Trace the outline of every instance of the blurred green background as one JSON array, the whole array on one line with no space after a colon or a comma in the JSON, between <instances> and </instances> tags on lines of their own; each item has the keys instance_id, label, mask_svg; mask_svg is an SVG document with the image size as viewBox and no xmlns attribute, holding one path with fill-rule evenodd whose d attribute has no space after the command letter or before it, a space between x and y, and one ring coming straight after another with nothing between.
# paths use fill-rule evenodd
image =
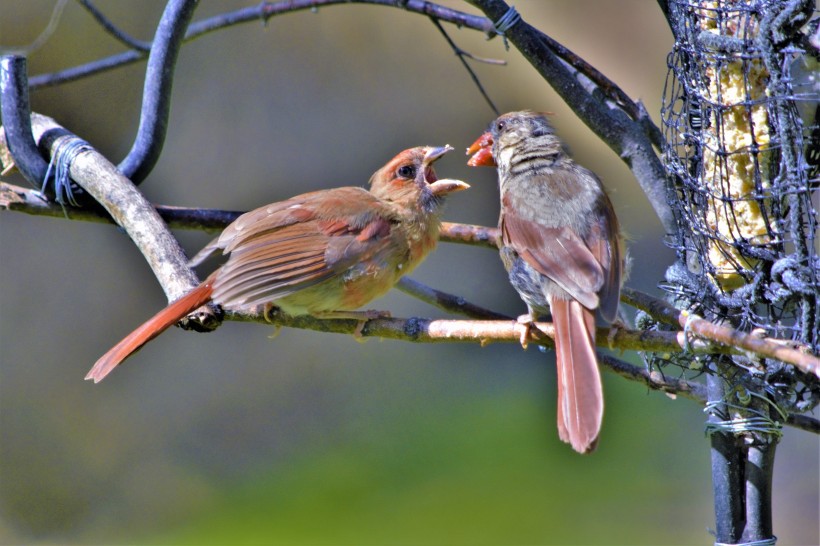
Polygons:
<instances>
[{"instance_id":1,"label":"blurred green background","mask_svg":"<svg viewBox=\"0 0 820 546\"><path fill-rule=\"evenodd\" d=\"M558 441L555 426L555 381L552 355L508 345L421 345L288 330L272 341L269 326L228 323L209 336L169 330L98 387L81 380L92 363L120 337L164 305L163 295L135 247L115 227L0 213L0 541L4 544L711 544L712 506L708 451L700 408L605 373L607 412L598 452L582 458ZM441 36L426 18L391 8L355 5L320 8L222 30L184 46L179 60L167 142L159 164L141 188L153 202L244 210L312 189L365 184L371 173L401 149L422 144L451 144L458 150L438 163L439 174L471 181L472 190L452 196L446 219L494 226L497 218L497 188L492 170L469 170L461 153L494 116ZM474 54L508 60L508 67L473 65L501 111L530 108L555 112L554 122L578 160L603 178L627 232L635 265L629 285L652 293L674 255L661 244L662 229L626 167L580 123L514 49L506 53L500 40L445 25L458 44ZM655 2L642 1L517 1L521 16L591 62L644 104L657 122L672 36ZM32 94L33 110L52 116L117 162L128 152L138 123L144 62ZM816 436L789 429L778 451L775 479L775 531L782 544L818 544L818 445ZM443 244L413 277L502 312L517 314L525 309L508 284L496 254L488 250ZM54 36L28 59L31 76L67 67L122 50L78 4L69 2ZM31 43L48 22L53 0L0 0L0 47ZM97 5L126 31L150 39L164 2L98 1ZM444 317L443 313L396 292L375 304L400 316ZM195 20L257 2L202 1ZM182 243L194 253L211 235L180 232ZM465 2L443 3L475 14Z\"/></svg>"}]
</instances>

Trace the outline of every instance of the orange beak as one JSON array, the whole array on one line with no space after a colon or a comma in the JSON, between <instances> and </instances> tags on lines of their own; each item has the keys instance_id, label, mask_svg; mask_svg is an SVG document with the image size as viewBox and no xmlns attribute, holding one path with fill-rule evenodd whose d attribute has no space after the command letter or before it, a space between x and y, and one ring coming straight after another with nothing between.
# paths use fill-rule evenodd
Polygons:
<instances>
[{"instance_id":1,"label":"orange beak","mask_svg":"<svg viewBox=\"0 0 820 546\"><path fill-rule=\"evenodd\" d=\"M467 155L473 155L468 161L466 165L475 167L478 166L487 166L494 167L496 164L492 156L492 149L493 141L491 133L488 131L481 135L466 151Z\"/></svg>"}]
</instances>

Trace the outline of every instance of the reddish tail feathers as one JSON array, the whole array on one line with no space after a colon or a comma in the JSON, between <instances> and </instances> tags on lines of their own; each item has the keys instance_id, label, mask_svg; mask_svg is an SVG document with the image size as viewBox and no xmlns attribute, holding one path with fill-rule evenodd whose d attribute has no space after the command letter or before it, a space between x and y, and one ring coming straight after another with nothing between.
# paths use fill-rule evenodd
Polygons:
<instances>
[{"instance_id":1,"label":"reddish tail feathers","mask_svg":"<svg viewBox=\"0 0 820 546\"><path fill-rule=\"evenodd\" d=\"M92 380L97 383L107 376L113 369L144 345L191 312L209 301L213 291L212 283L207 280L199 286L181 298L172 303L136 329L117 344L99 359L85 377L86 380Z\"/></svg>"},{"instance_id":2,"label":"reddish tail feathers","mask_svg":"<svg viewBox=\"0 0 820 546\"><path fill-rule=\"evenodd\" d=\"M602 384L595 351L595 314L581 305L578 301L553 299L550 304L556 335L556 346L558 389L558 400L557 423L561 440L571 444L573 448L580 453L587 453L595 449L602 422L603 410L603 399Z\"/></svg>"}]
</instances>

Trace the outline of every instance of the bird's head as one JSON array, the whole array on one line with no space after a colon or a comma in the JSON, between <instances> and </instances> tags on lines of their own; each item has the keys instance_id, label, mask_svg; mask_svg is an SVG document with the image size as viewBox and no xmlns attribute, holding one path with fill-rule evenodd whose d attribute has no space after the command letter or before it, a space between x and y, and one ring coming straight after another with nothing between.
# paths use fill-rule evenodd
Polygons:
<instances>
[{"instance_id":1,"label":"bird's head","mask_svg":"<svg viewBox=\"0 0 820 546\"><path fill-rule=\"evenodd\" d=\"M451 193L469 188L469 185L462 181L451 179L438 179L432 163L454 148L447 145L443 147L422 146L405 150L396 156L372 176L370 181L371 193L383 200L412 205L417 203L429 211L437 207L443 197Z\"/></svg>"},{"instance_id":2,"label":"bird's head","mask_svg":"<svg viewBox=\"0 0 820 546\"><path fill-rule=\"evenodd\" d=\"M554 137L555 142L560 145L552 127L546 117L547 114L526 110L525 111L511 112L500 116L492 122L488 130L479 137L467 150L467 155L472 155L468 161L468 166L497 166L498 162L502 160L504 150L513 149L526 140L541 137Z\"/></svg>"}]
</instances>

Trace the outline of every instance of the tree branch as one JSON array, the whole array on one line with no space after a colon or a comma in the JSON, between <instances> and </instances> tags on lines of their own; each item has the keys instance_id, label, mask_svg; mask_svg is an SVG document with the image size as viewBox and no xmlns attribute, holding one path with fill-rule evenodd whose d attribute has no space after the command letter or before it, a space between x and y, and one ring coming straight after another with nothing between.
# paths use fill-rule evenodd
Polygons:
<instances>
[{"instance_id":1,"label":"tree branch","mask_svg":"<svg viewBox=\"0 0 820 546\"><path fill-rule=\"evenodd\" d=\"M607 79L590 74L570 66L561 60L554 49L556 42L537 29L521 20L505 31L505 37L511 42L589 128L594 132L629 166L654 209L666 232L672 234L677 232L677 224L666 199L673 189L661 163L653 148L653 140L657 141L657 136L650 138L644 128L647 122L631 120L620 104L626 95L621 92L609 92L610 96L614 95L618 98L610 104L596 97L594 91L602 88L601 83L608 88L617 87ZM467 0L480 9L493 21L497 21L509 11L510 7L503 0Z\"/></svg>"},{"instance_id":2,"label":"tree branch","mask_svg":"<svg viewBox=\"0 0 820 546\"><path fill-rule=\"evenodd\" d=\"M712 323L699 317L679 311L664 301L624 286L621 293L622 301L644 311L657 320L685 329L674 333L678 338L678 352L696 345L690 337L692 333L719 345L700 343L698 351L713 352L744 355L749 352L793 364L806 373L816 373L820 366L819 359L794 346L793 342L768 338L762 338ZM79 220L111 223L110 219L102 209L84 209L64 208L46 201L36 191L0 182L0 208L33 214ZM241 212L164 206L157 205L156 210L171 228L220 231L242 213ZM408 280L400 285L400 289L426 302L452 312L480 318L501 318L503 315L470 304L459 297L444 293ZM440 241L496 248L498 229L464 224L443 223ZM630 348L641 351L670 352L664 347L657 348L639 344ZM3 157L2 139L0 135L0 161Z\"/></svg>"},{"instance_id":3,"label":"tree branch","mask_svg":"<svg viewBox=\"0 0 820 546\"><path fill-rule=\"evenodd\" d=\"M511 317L480 307L467 301L462 297L454 296L425 285L408 277L402 277L395 288L431 305L452 313L476 319L499 320L513 320Z\"/></svg>"},{"instance_id":4,"label":"tree branch","mask_svg":"<svg viewBox=\"0 0 820 546\"><path fill-rule=\"evenodd\" d=\"M44 198L42 194L35 190L0 181L0 209L4 209L34 215L100 223L114 223L110 216L100 207L66 208ZM153 206L169 227L176 229L196 230L214 233L219 232L244 212L238 211L230 211L218 209L192 208L157 204ZM497 228L458 223L442 222L440 241L497 249L496 241L498 236ZM0 133L0 171L15 168L10 160L2 133Z\"/></svg>"},{"instance_id":5,"label":"tree branch","mask_svg":"<svg viewBox=\"0 0 820 546\"><path fill-rule=\"evenodd\" d=\"M694 313L679 310L663 300L657 299L633 289L623 287L621 297L622 301L646 312L651 316L668 324L682 327L685 333L689 332L707 339L753 353L757 355L789 363L795 366L803 372L820 376L820 359L810 354L808 348L795 342L768 338L757 335L742 332L738 330L711 322ZM761 365L761 371L765 368Z\"/></svg>"},{"instance_id":6,"label":"tree branch","mask_svg":"<svg viewBox=\"0 0 820 546\"><path fill-rule=\"evenodd\" d=\"M486 59L477 58L458 47L448 34L436 17L430 17L431 21L436 27L445 39L459 59L463 66L467 71L485 101L496 116L499 116L501 113L487 93L477 76L465 59L465 57L493 64L506 64L506 61L493 61Z\"/></svg>"},{"instance_id":7,"label":"tree branch","mask_svg":"<svg viewBox=\"0 0 820 546\"><path fill-rule=\"evenodd\" d=\"M665 198L671 188L661 165L651 146L662 141L659 131L640 104L633 101L614 83L567 48L521 20L504 33L544 78L548 81L583 121L626 162L635 175L667 233L677 232L677 225ZM502 0L468 0L488 15L489 19L472 15L421 0L291 0L261 4L210 18L191 25L183 41L191 40L209 32L237 24L259 20L266 21L277 15L338 4L354 3L400 7L404 10L480 31L489 36L498 34L493 25L510 7ZM145 51L131 51L56 73L33 77L30 82L31 88L58 84L139 60L145 56ZM611 100L609 105L592 96L596 89Z\"/></svg>"},{"instance_id":8,"label":"tree branch","mask_svg":"<svg viewBox=\"0 0 820 546\"><path fill-rule=\"evenodd\" d=\"M110 35L131 49L148 53L151 48L151 42L139 40L134 38L124 31L119 28L98 9L94 6L90 0L77 0L97 21Z\"/></svg>"},{"instance_id":9,"label":"tree branch","mask_svg":"<svg viewBox=\"0 0 820 546\"><path fill-rule=\"evenodd\" d=\"M486 18L465 13L422 0L408 0L404 2L393 0L284 0L277 2L260 2L254 6L243 8L195 22L189 26L183 42L188 42L209 33L238 24L261 21L266 23L272 17L286 13L309 10L340 4L369 4L400 8L410 12L428 16L463 27L480 31L490 36L495 34L492 23ZM137 62L147 57L147 51L140 49L133 49L128 51L57 72L35 76L30 79L30 89L57 85L92 75L103 71Z\"/></svg>"},{"instance_id":10,"label":"tree branch","mask_svg":"<svg viewBox=\"0 0 820 546\"><path fill-rule=\"evenodd\" d=\"M483 344L494 342L519 343L522 325L513 320L471 321L412 319L378 319L367 322L357 335L359 324L356 320L324 320L311 317L292 317L278 313L266 319L263 314L244 314L228 312L225 319L247 322L271 323L275 325L352 335L398 339L416 342L477 342ZM0 182L0 208L60 218L111 223L111 219L102 210L63 208L46 201L35 191ZM612 349L680 353L687 344L684 332L642 332L618 329L613 331L603 328L597 332L596 340L600 346ZM606 355L600 355L602 366L628 379L641 382L653 389L680 396L705 404L705 386L683 379L669 379L659 372L637 367ZM157 210L174 227L192 229L207 225L209 230L221 229L241 213L235 212L157 206ZM473 306L460 298L432 289L410 279L402 279L399 289L450 312L467 314L496 313ZM644 295L645 300L629 289L624 289L624 300L656 315L665 316L668 322L674 322L661 305L666 303ZM787 425L820 434L820 421L807 416L790 414ZM452 242L468 242L472 226L448 224L457 237ZM728 347L701 343L688 344L697 352L730 352ZM486 240L495 240L493 229L477 227L484 235L475 239L477 245L489 246ZM554 332L550 323L538 324L548 336ZM542 338L532 343L551 347L550 338ZM0 160L3 155L0 145Z\"/></svg>"},{"instance_id":11,"label":"tree branch","mask_svg":"<svg viewBox=\"0 0 820 546\"><path fill-rule=\"evenodd\" d=\"M499 321L434 320L419 318L385 318L369 320L363 327L357 320L324 320L306 316L294 317L275 313L266 318L263 313L240 313L227 311L225 319L237 321L267 323L280 327L284 326L322 332L390 339L422 343L454 343L479 342L482 346L492 342L518 343L525 326L513 320ZM599 359L603 367L627 379L643 383L649 388L684 397L704 405L706 398L706 386L682 378L674 379L668 378L659 372L648 371L608 355L600 355ZM654 332L646 339L647 333L620 329L612 331L606 328L599 328L596 335L597 346L626 350L634 348L633 344L643 344L642 338L657 349L665 347L671 352L678 352L682 350L677 332ZM786 424L809 432L820 433L820 421L805 415L790 414ZM551 337L554 333L551 323L537 323L538 328ZM532 343L552 347L551 340L545 338Z\"/></svg>"},{"instance_id":12,"label":"tree branch","mask_svg":"<svg viewBox=\"0 0 820 546\"><path fill-rule=\"evenodd\" d=\"M126 178L104 157L89 146L85 146L84 151L75 156L69 167L70 177L100 203L116 222L122 226L143 254L170 301L177 299L198 285L200 281L187 265L185 254L154 208L142 195L130 181ZM35 141L55 155L59 153L59 149L80 139L60 126L53 119L34 113L31 118L31 126ZM8 209L16 206L37 207L32 210L45 211L53 215L55 204L49 204L47 209L42 207L43 201L38 192L29 191L24 192L14 191L5 183L2 188L0 206L8 199ZM79 212L88 217L95 216L102 219L104 213L98 209ZM67 217L71 209L58 207Z\"/></svg>"},{"instance_id":13,"label":"tree branch","mask_svg":"<svg viewBox=\"0 0 820 546\"><path fill-rule=\"evenodd\" d=\"M308 316L292 317L281 313L265 316L264 308L252 313L236 311L228 308L224 310L226 320L263 323L329 333L334 333L391 339L420 343L479 343L483 345L494 342L519 343L528 326L515 320L461 320L414 318L382 318L369 320L362 326L357 319L321 319ZM596 344L600 347L615 350L643 350L668 353L678 353L683 351L684 341L680 332L640 331L617 328L599 327L596 331ZM540 322L535 324L544 335L530 340L530 344L539 345L550 348L554 347L554 329L552 323ZM732 348L701 342L689 348L696 354L730 353Z\"/></svg>"}]
</instances>

